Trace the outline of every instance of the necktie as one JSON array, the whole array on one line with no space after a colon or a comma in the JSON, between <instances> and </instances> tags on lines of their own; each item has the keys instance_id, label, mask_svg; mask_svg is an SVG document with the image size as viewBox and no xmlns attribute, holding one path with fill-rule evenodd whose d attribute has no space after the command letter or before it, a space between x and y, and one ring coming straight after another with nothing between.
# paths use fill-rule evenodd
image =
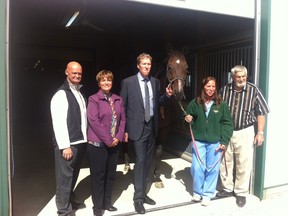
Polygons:
<instances>
[{"instance_id":1,"label":"necktie","mask_svg":"<svg viewBox=\"0 0 288 216\"><path fill-rule=\"evenodd\" d=\"M147 82L149 81L148 79L144 79L145 97L145 121L148 123L150 120L150 107L149 96L149 92Z\"/></svg>"}]
</instances>

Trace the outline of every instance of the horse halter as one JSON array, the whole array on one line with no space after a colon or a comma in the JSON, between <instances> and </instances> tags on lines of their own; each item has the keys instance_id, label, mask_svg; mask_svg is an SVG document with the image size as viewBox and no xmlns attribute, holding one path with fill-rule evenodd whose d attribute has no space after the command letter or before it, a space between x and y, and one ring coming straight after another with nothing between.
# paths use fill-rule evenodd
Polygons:
<instances>
[{"instance_id":1,"label":"horse halter","mask_svg":"<svg viewBox=\"0 0 288 216\"><path fill-rule=\"evenodd\" d=\"M183 67L183 65L183 61L184 63L185 62L184 64L186 64L186 62L184 56L182 59L182 57L176 57L176 61L172 59L171 61L170 60L170 58L167 65L166 72L170 87L174 81L179 80L183 82L183 86L185 86L185 82L186 82L183 77L182 77L178 75L174 78L173 79L169 76L171 71L171 68L174 68L170 66L174 65L170 62L173 62L174 63L176 63L176 65L182 65L181 67ZM184 57L184 61L183 60L183 59ZM175 66L177 67L179 66ZM186 71L187 73L187 70Z\"/></svg>"},{"instance_id":2,"label":"horse halter","mask_svg":"<svg viewBox=\"0 0 288 216\"><path fill-rule=\"evenodd\" d=\"M178 76L172 79L171 78L169 75L169 71L171 70L168 66L166 71L167 71L166 75L167 73L167 78L169 82L169 86L171 86L173 82L177 80L181 80L183 82L183 86L184 86L186 81L180 76Z\"/></svg>"},{"instance_id":3,"label":"horse halter","mask_svg":"<svg viewBox=\"0 0 288 216\"><path fill-rule=\"evenodd\" d=\"M175 77L174 79L169 79L169 78L168 76L169 86L171 86L174 81L179 80L180 80L184 83L183 86L185 85L185 80L181 77L177 76L179 77Z\"/></svg>"},{"instance_id":4,"label":"horse halter","mask_svg":"<svg viewBox=\"0 0 288 216\"><path fill-rule=\"evenodd\" d=\"M184 93L184 89L186 81L187 69L188 65L183 54L178 52L173 52L170 56L168 60L166 71L166 75L169 83L167 87L171 87L173 91L173 95L175 96L176 100L182 100L182 98L186 98ZM174 84L175 80L177 82Z\"/></svg>"}]
</instances>

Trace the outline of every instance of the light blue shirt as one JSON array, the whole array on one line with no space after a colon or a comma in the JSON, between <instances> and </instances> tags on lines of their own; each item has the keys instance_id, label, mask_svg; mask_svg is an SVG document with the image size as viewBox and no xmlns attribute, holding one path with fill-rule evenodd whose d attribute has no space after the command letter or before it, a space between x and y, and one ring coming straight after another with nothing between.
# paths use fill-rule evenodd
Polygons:
<instances>
[{"instance_id":1,"label":"light blue shirt","mask_svg":"<svg viewBox=\"0 0 288 216\"><path fill-rule=\"evenodd\" d=\"M154 109L153 104L154 106L153 97L153 93L151 84L150 79L147 83L149 92L149 96L150 108L150 115L153 116L154 116ZM144 79L141 75L139 71L137 74L137 75L141 90L143 101L144 107L145 109L145 83Z\"/></svg>"},{"instance_id":2,"label":"light blue shirt","mask_svg":"<svg viewBox=\"0 0 288 216\"><path fill-rule=\"evenodd\" d=\"M206 108L206 112L205 113L207 118L210 111L211 107L214 102L214 100L210 100L211 101L207 104L205 103Z\"/></svg>"}]
</instances>

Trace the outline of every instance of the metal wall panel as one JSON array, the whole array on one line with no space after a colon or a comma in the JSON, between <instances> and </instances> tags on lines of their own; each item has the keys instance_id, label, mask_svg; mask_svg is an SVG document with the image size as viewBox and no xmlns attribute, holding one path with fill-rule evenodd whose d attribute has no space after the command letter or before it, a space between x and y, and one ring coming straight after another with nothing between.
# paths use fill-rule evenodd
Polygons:
<instances>
[{"instance_id":1,"label":"metal wall panel","mask_svg":"<svg viewBox=\"0 0 288 216\"><path fill-rule=\"evenodd\" d=\"M7 77L6 68L7 70L6 61L6 32L7 34L6 27L6 17L7 13L6 9L7 1L0 1L0 117L1 115L0 122L0 192L1 196L0 203L0 215L6 216L9 215L9 204L8 169L9 169L8 164L8 160L7 147L8 149L7 140L7 81Z\"/></svg>"},{"instance_id":2,"label":"metal wall panel","mask_svg":"<svg viewBox=\"0 0 288 216\"><path fill-rule=\"evenodd\" d=\"M253 47L252 45L250 46L230 49L218 51L216 51L204 54L203 59L204 59L204 63L203 72L204 77L211 76L215 77L218 83L219 87L223 86L229 82L229 71L230 73L232 67L238 64L243 65L247 68L248 72L252 72L253 66ZM253 82L253 77L249 76L249 74L248 73L249 78L250 79L248 80Z\"/></svg>"}]
</instances>

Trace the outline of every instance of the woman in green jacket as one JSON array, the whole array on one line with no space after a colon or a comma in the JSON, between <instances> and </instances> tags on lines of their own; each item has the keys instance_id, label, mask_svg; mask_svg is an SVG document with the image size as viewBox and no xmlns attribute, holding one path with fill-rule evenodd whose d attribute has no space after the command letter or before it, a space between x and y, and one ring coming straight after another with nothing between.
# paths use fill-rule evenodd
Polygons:
<instances>
[{"instance_id":1,"label":"woman in green jacket","mask_svg":"<svg viewBox=\"0 0 288 216\"><path fill-rule=\"evenodd\" d=\"M195 140L192 144L192 164L190 169L193 180L193 193L192 202L199 202L202 200L201 204L204 206L208 206L211 200L215 195L220 166L221 157L223 152L228 144L233 132L233 121L227 104L223 101L216 88L216 79L213 77L208 77L203 79L202 84L202 90L199 96L191 101L188 105L186 110L187 114L185 117L186 122L192 125L192 129Z\"/></svg>"}]
</instances>

